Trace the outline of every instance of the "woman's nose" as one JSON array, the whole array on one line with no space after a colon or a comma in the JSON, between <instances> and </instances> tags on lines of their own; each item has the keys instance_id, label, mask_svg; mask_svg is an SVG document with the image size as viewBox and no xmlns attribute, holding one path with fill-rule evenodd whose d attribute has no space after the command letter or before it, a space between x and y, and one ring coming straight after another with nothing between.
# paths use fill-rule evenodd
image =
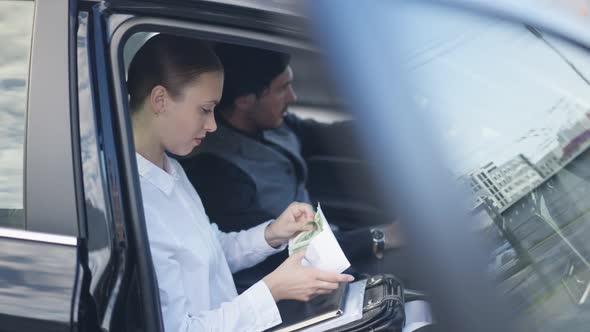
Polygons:
<instances>
[{"instance_id":1,"label":"woman's nose","mask_svg":"<svg viewBox=\"0 0 590 332\"><path fill-rule=\"evenodd\" d=\"M207 132L214 132L217 128L217 127L214 115L213 115L211 111L211 114L207 119L205 128Z\"/></svg>"}]
</instances>

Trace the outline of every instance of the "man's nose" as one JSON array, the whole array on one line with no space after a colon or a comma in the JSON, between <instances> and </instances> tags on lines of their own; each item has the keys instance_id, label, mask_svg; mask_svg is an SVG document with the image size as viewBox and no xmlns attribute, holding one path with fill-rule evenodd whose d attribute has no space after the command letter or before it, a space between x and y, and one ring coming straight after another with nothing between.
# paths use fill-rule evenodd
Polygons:
<instances>
[{"instance_id":1,"label":"man's nose","mask_svg":"<svg viewBox=\"0 0 590 332\"><path fill-rule=\"evenodd\" d=\"M297 95L292 87L290 87L289 90L289 103L293 103L294 102L298 99Z\"/></svg>"}]
</instances>

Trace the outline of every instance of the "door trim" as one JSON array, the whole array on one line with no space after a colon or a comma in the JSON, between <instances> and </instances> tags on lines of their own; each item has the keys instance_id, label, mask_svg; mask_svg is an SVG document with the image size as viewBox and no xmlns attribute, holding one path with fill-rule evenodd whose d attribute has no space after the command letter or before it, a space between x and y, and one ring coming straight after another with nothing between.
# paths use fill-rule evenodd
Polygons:
<instances>
[{"instance_id":1,"label":"door trim","mask_svg":"<svg viewBox=\"0 0 590 332\"><path fill-rule=\"evenodd\" d=\"M71 236L57 235L45 233L29 231L0 227L0 238L6 238L26 240L30 241L64 245L69 246L77 246L78 241L76 237Z\"/></svg>"}]
</instances>

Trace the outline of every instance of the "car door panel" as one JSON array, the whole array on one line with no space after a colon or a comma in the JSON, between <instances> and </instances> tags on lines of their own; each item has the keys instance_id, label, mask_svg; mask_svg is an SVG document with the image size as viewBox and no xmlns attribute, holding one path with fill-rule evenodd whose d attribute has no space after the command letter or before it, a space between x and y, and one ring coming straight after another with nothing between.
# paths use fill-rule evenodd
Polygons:
<instances>
[{"instance_id":1,"label":"car door panel","mask_svg":"<svg viewBox=\"0 0 590 332\"><path fill-rule=\"evenodd\" d=\"M19 61L28 61L26 83L27 89L22 95L26 102L26 116L20 118L25 128L23 151L23 209L8 211L8 215L23 222L22 229L0 228L0 328L4 331L71 331L73 304L76 300L78 282L78 213L71 145L70 105L69 101L68 32L70 2L66 0L52 1L39 0L28 2L35 8L32 22L23 28L32 28L31 39L22 39L29 51L29 58L19 52ZM2 62L4 70L11 65ZM10 222L1 226L11 227Z\"/></svg>"},{"instance_id":2,"label":"car door panel","mask_svg":"<svg viewBox=\"0 0 590 332\"><path fill-rule=\"evenodd\" d=\"M2 331L70 331L70 319L77 269L76 238L6 229L0 229L0 322Z\"/></svg>"}]
</instances>

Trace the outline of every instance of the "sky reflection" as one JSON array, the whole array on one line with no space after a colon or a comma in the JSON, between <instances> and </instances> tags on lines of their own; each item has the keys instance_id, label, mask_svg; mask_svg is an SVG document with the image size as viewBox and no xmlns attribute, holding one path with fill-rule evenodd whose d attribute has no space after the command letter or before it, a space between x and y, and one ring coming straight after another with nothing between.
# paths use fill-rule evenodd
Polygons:
<instances>
[{"instance_id":1,"label":"sky reflection","mask_svg":"<svg viewBox=\"0 0 590 332\"><path fill-rule=\"evenodd\" d=\"M0 209L23 209L23 151L25 135L26 82L28 77L28 57L31 40L33 19L34 2L0 2L0 38L3 44L0 53Z\"/></svg>"}]
</instances>

